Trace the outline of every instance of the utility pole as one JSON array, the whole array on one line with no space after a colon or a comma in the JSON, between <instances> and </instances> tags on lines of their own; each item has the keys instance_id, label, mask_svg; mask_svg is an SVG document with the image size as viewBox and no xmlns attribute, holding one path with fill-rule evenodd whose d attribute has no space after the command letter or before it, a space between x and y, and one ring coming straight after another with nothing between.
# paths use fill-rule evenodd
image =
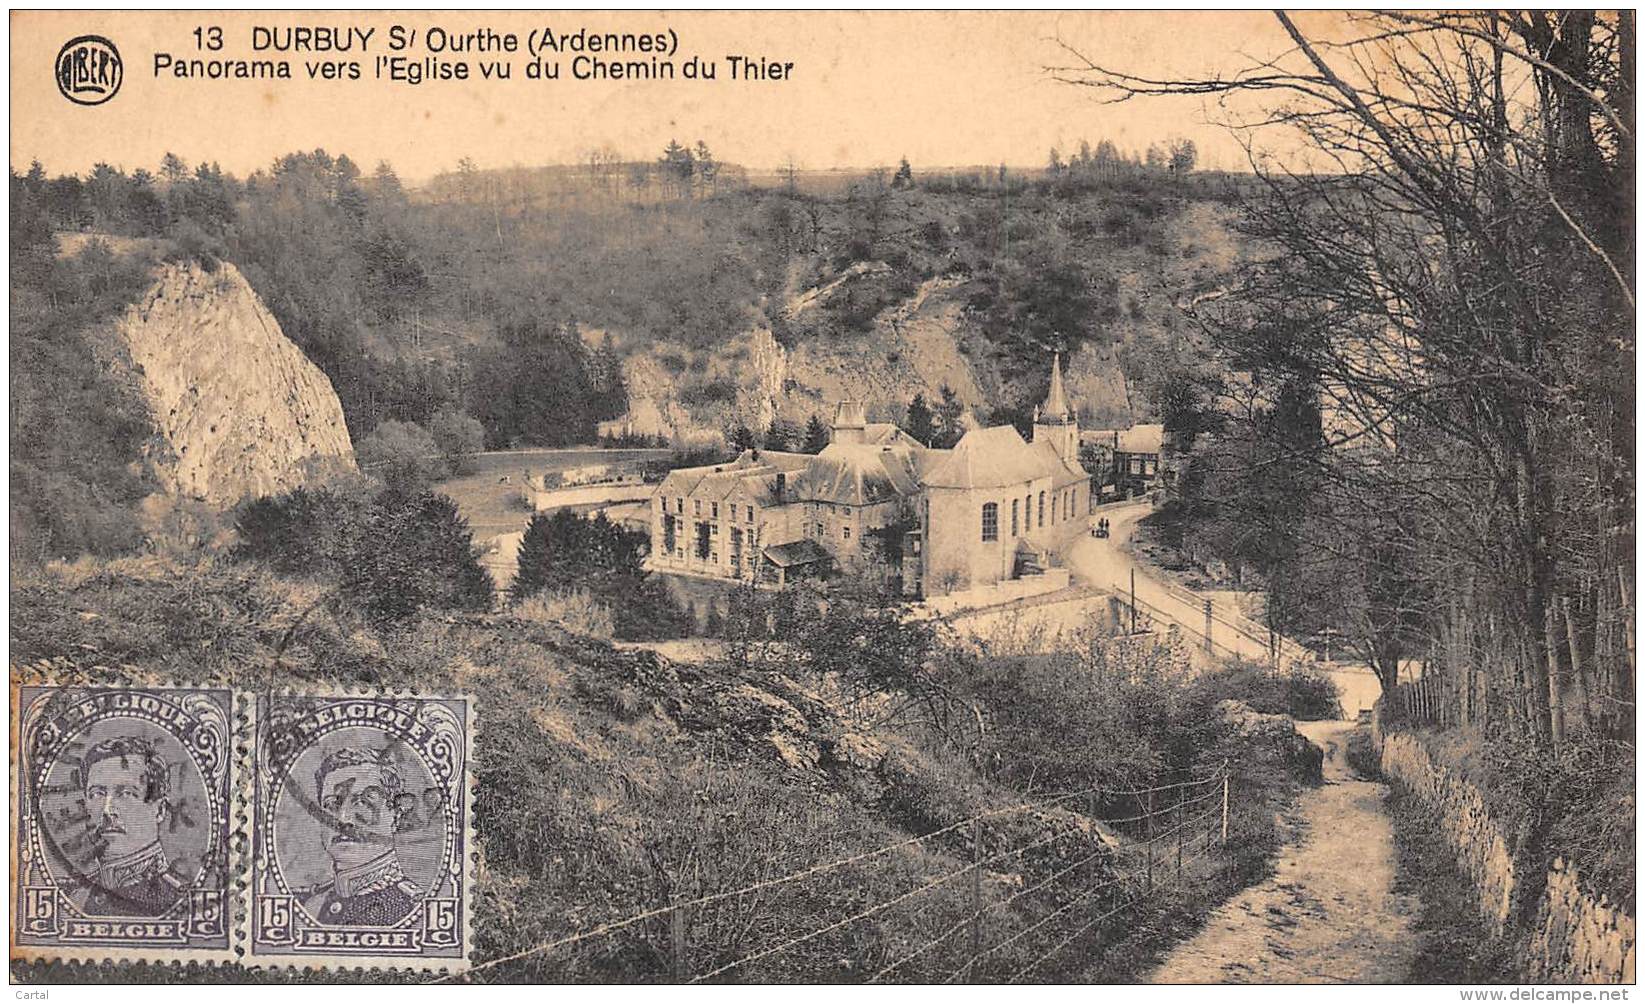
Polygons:
<instances>
[{"instance_id":1,"label":"utility pole","mask_svg":"<svg viewBox=\"0 0 1645 1004\"><path fill-rule=\"evenodd\" d=\"M1130 633L1134 635L1137 631L1136 569L1133 567L1130 571L1130 602L1131 624Z\"/></svg>"},{"instance_id":2,"label":"utility pole","mask_svg":"<svg viewBox=\"0 0 1645 1004\"><path fill-rule=\"evenodd\" d=\"M1212 655L1212 602L1209 598L1203 601L1204 620L1205 624L1204 632L1205 644L1205 651L1207 655Z\"/></svg>"}]
</instances>

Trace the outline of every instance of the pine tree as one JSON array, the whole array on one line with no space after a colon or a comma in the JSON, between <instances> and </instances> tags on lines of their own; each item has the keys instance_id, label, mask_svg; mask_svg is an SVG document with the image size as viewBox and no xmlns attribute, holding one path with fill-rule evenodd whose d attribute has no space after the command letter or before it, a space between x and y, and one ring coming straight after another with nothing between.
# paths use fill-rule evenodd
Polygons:
<instances>
[{"instance_id":1,"label":"pine tree","mask_svg":"<svg viewBox=\"0 0 1645 1004\"><path fill-rule=\"evenodd\" d=\"M908 406L905 431L919 443L929 446L934 442L936 435L933 413L926 403L922 393L915 396Z\"/></svg>"},{"instance_id":2,"label":"pine tree","mask_svg":"<svg viewBox=\"0 0 1645 1004\"><path fill-rule=\"evenodd\" d=\"M806 426L802 451L809 454L818 454L829 445L830 435L829 430L817 415L813 414L808 421Z\"/></svg>"},{"instance_id":3,"label":"pine tree","mask_svg":"<svg viewBox=\"0 0 1645 1004\"><path fill-rule=\"evenodd\" d=\"M935 421L936 445L941 448L951 448L963 434L960 421L964 409L952 388L945 384L940 387L941 399L935 410Z\"/></svg>"},{"instance_id":4,"label":"pine tree","mask_svg":"<svg viewBox=\"0 0 1645 1004\"><path fill-rule=\"evenodd\" d=\"M913 187L913 180L911 166L907 158L903 156L891 182L891 188L896 189L907 189Z\"/></svg>"},{"instance_id":5,"label":"pine tree","mask_svg":"<svg viewBox=\"0 0 1645 1004\"><path fill-rule=\"evenodd\" d=\"M762 448L769 450L786 451L791 448L794 430L779 418L774 418L764 437Z\"/></svg>"},{"instance_id":6,"label":"pine tree","mask_svg":"<svg viewBox=\"0 0 1645 1004\"><path fill-rule=\"evenodd\" d=\"M737 453L754 448L757 444L753 433L746 424L739 422L727 431L727 441L733 452Z\"/></svg>"}]
</instances>

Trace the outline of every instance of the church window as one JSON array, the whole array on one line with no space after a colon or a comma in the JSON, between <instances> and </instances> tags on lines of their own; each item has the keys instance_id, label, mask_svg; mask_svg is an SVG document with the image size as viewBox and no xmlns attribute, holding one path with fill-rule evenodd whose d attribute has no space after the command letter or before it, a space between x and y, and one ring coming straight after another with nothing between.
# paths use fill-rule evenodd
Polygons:
<instances>
[{"instance_id":1,"label":"church window","mask_svg":"<svg viewBox=\"0 0 1645 1004\"><path fill-rule=\"evenodd\" d=\"M981 539L985 542L997 541L999 532L998 521L998 503L988 502L982 506L982 520Z\"/></svg>"},{"instance_id":2,"label":"church window","mask_svg":"<svg viewBox=\"0 0 1645 1004\"><path fill-rule=\"evenodd\" d=\"M1038 506L1038 526L1043 529L1045 525L1046 513L1046 494L1043 490L1039 493Z\"/></svg>"},{"instance_id":3,"label":"church window","mask_svg":"<svg viewBox=\"0 0 1645 1004\"><path fill-rule=\"evenodd\" d=\"M1011 513L1011 536L1016 537L1019 532L1019 505L1018 500L1013 499Z\"/></svg>"}]
</instances>

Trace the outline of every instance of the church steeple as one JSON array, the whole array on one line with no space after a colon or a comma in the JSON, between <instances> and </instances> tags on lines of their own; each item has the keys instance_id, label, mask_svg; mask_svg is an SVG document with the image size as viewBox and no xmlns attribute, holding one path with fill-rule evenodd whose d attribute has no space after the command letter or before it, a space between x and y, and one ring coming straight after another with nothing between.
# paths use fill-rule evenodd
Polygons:
<instances>
[{"instance_id":1,"label":"church steeple","mask_svg":"<svg viewBox=\"0 0 1645 1004\"><path fill-rule=\"evenodd\" d=\"M1033 429L1034 442L1048 441L1064 460L1077 461L1079 450L1079 437L1077 420L1064 388L1060 363L1060 353L1055 353L1053 359L1049 391L1045 402L1036 411Z\"/></svg>"},{"instance_id":2,"label":"church steeple","mask_svg":"<svg viewBox=\"0 0 1645 1004\"><path fill-rule=\"evenodd\" d=\"M1054 354L1048 396L1040 411L1041 420L1048 423L1062 423L1074 420L1072 410L1069 406L1063 384L1060 363L1060 352Z\"/></svg>"}]
</instances>

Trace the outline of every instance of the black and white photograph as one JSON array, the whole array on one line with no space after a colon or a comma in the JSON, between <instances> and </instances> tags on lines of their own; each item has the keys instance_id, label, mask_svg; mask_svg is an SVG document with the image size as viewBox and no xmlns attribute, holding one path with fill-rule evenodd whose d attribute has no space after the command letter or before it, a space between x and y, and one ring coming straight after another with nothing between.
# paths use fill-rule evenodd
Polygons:
<instances>
[{"instance_id":1,"label":"black and white photograph","mask_svg":"<svg viewBox=\"0 0 1645 1004\"><path fill-rule=\"evenodd\" d=\"M161 985L191 1001L223 983L385 999L403 985L476 996L523 986L1082 987L1190 1001L1269 986L1285 1000L1398 984L1424 1000L1627 1001L1636 980L1636 21L1634 10L1272 11L12 10L9 15L9 980L20 1000L90 1001L94 984Z\"/></svg>"}]
</instances>

